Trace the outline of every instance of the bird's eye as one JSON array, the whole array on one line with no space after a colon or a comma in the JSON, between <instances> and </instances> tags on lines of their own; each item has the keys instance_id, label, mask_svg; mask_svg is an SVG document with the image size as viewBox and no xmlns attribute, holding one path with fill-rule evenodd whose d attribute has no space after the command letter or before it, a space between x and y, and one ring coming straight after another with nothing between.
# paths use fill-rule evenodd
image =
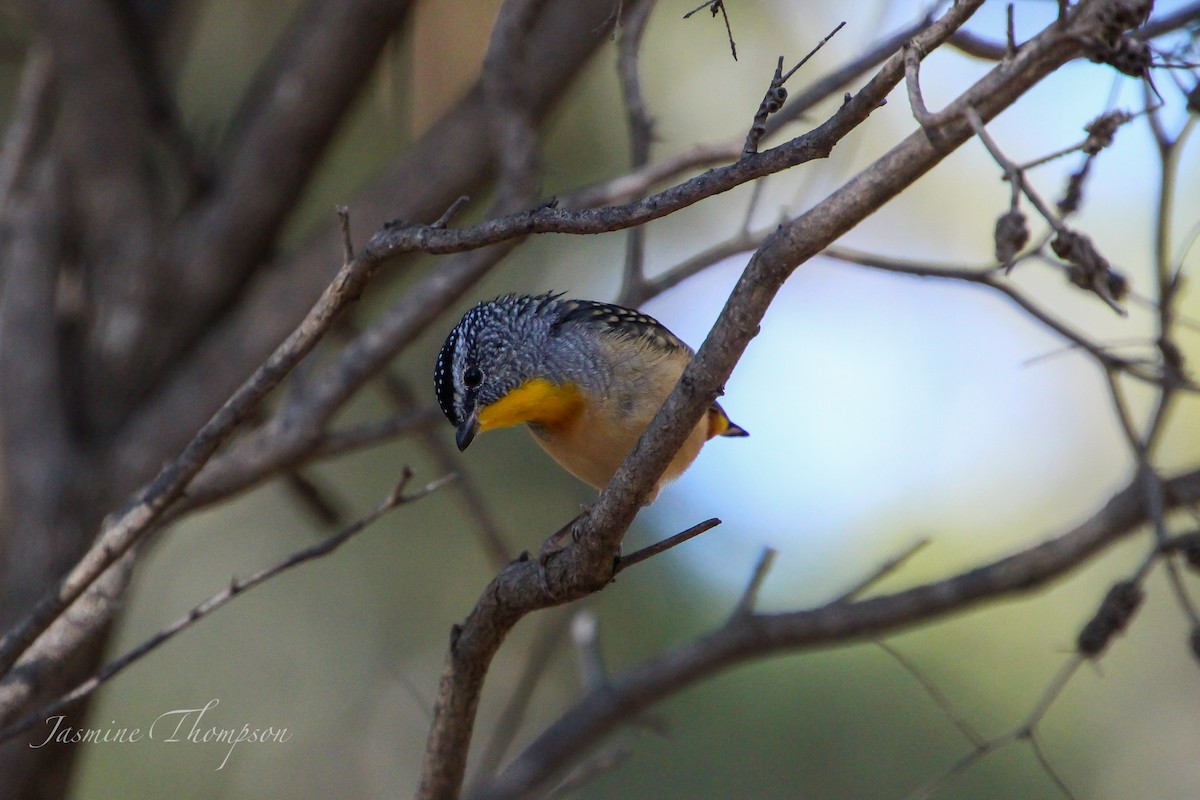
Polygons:
<instances>
[{"instance_id":1,"label":"bird's eye","mask_svg":"<svg viewBox=\"0 0 1200 800\"><path fill-rule=\"evenodd\" d=\"M473 389L479 387L483 381L484 377L482 371L477 367L473 366L466 369L464 373L463 378L466 387Z\"/></svg>"}]
</instances>

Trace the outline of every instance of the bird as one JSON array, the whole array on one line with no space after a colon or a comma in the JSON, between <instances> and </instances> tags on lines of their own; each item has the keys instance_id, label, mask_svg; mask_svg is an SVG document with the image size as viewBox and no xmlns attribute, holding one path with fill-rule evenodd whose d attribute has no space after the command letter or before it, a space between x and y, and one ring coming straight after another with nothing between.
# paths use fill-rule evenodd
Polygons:
<instances>
[{"instance_id":1,"label":"bird","mask_svg":"<svg viewBox=\"0 0 1200 800\"><path fill-rule=\"evenodd\" d=\"M540 447L573 476L602 491L646 429L694 355L694 351L657 320L641 312L617 305L549 293L534 296L509 294L479 304L468 310L446 338L435 363L434 388L441 410L456 429L456 445L463 452L479 433L525 423ZM644 502L649 506L666 484L683 474L710 438L748 436L746 431L734 423L716 401L696 425Z\"/></svg>"}]
</instances>

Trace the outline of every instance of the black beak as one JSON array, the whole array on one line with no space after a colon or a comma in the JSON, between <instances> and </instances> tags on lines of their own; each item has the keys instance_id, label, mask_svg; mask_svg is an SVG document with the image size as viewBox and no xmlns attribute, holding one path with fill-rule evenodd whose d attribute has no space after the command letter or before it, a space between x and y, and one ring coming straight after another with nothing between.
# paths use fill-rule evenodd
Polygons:
<instances>
[{"instance_id":1,"label":"black beak","mask_svg":"<svg viewBox=\"0 0 1200 800\"><path fill-rule=\"evenodd\" d=\"M459 450L464 451L470 444L477 434L479 425L476 412L472 412L458 427L456 431L456 443Z\"/></svg>"}]
</instances>

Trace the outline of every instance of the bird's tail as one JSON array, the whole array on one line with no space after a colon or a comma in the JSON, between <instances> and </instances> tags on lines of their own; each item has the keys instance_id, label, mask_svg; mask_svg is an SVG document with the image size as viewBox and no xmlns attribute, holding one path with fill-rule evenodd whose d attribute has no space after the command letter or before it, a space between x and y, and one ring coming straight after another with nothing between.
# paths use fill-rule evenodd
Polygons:
<instances>
[{"instance_id":1,"label":"bird's tail","mask_svg":"<svg viewBox=\"0 0 1200 800\"><path fill-rule=\"evenodd\" d=\"M749 435L747 431L731 421L725 411L718 403L713 403L708 412L708 438L710 439L716 436L735 437L743 437Z\"/></svg>"}]
</instances>

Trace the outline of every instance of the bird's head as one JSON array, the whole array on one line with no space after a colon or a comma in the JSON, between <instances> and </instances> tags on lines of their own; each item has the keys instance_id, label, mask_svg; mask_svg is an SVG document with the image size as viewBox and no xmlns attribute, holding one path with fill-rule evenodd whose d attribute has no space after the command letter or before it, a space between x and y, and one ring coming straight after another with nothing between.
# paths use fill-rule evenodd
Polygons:
<instances>
[{"instance_id":1,"label":"bird's head","mask_svg":"<svg viewBox=\"0 0 1200 800\"><path fill-rule=\"evenodd\" d=\"M573 386L544 374L545 354L550 345L557 316L557 298L551 294L534 297L508 295L475 306L466 313L448 336L439 354L435 369L435 392L443 413L456 428L456 443L463 451L479 432L527 422L542 422L561 414L577 393Z\"/></svg>"}]
</instances>

